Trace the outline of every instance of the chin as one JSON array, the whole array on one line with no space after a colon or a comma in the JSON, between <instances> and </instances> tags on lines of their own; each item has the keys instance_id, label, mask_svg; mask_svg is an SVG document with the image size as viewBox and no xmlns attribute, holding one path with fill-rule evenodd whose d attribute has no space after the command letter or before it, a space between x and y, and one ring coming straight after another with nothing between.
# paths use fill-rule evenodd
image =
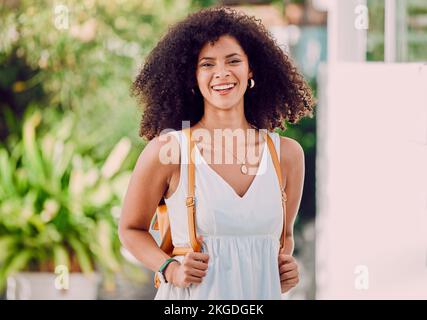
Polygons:
<instances>
[{"instance_id":1,"label":"chin","mask_svg":"<svg viewBox=\"0 0 427 320\"><path fill-rule=\"evenodd\" d=\"M227 110L232 109L235 104L228 104L224 105L212 104L217 108L223 110Z\"/></svg>"},{"instance_id":2,"label":"chin","mask_svg":"<svg viewBox=\"0 0 427 320\"><path fill-rule=\"evenodd\" d=\"M239 104L239 100L237 99L236 101L235 99L228 101L217 101L215 98L215 101L211 101L210 103L217 108L224 110L232 109L233 107L238 105Z\"/></svg>"}]
</instances>

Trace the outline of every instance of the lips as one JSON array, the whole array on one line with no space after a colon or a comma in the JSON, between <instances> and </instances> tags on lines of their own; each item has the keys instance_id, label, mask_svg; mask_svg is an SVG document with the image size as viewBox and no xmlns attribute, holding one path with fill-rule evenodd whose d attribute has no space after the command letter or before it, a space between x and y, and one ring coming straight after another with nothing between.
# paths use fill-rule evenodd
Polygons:
<instances>
[{"instance_id":1,"label":"lips","mask_svg":"<svg viewBox=\"0 0 427 320\"><path fill-rule=\"evenodd\" d=\"M237 83L227 83L225 84L221 84L215 85L211 87L212 90L220 95L225 95L232 91L237 85ZM234 86L230 88L226 89L219 90L213 89L213 87L221 85L227 85L229 84L233 84Z\"/></svg>"},{"instance_id":2,"label":"lips","mask_svg":"<svg viewBox=\"0 0 427 320\"><path fill-rule=\"evenodd\" d=\"M231 84L235 85L238 83L229 82L231 83L223 83L212 85L211 88L216 87L214 86L219 86L230 85Z\"/></svg>"}]
</instances>

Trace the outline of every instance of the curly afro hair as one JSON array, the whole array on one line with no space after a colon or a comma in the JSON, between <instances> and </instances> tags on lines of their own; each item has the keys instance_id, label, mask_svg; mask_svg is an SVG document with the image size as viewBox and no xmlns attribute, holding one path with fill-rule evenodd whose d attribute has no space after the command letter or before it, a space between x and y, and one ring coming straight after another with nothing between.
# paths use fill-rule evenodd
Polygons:
<instances>
[{"instance_id":1,"label":"curly afro hair","mask_svg":"<svg viewBox=\"0 0 427 320\"><path fill-rule=\"evenodd\" d=\"M257 128L265 128L270 131L278 127L285 131L284 119L294 124L305 116L313 117L314 100L310 88L289 58L279 46L260 20L246 15L229 7L215 6L188 15L186 19L171 26L153 50L149 53L141 70L132 84L131 95L136 96L144 108L140 125L140 136L150 140L159 135L165 129L182 130L182 121L189 121L192 126L200 120L204 112L204 102L203 97L197 87L196 73L198 56L203 46L208 43L213 45L223 34L234 37L247 55L256 85L252 90L246 90L244 97L244 110L247 121Z\"/></svg>"}]
</instances>

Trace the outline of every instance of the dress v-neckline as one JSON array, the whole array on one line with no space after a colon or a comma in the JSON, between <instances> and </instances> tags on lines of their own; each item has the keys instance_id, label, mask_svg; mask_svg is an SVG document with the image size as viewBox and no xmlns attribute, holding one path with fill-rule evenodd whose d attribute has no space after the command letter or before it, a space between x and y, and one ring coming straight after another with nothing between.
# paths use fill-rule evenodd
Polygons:
<instances>
[{"instance_id":1,"label":"dress v-neckline","mask_svg":"<svg viewBox=\"0 0 427 320\"><path fill-rule=\"evenodd\" d=\"M264 163L268 147L267 142L267 137L264 137L264 145L262 153L257 170L257 171L254 178L251 182L248 188L244 194L243 196L240 196L232 186L218 173L208 164L202 155L196 143L194 143L194 146L198 154L201 159L201 161L215 177L217 177L222 183L226 185L226 187L230 189L235 198L239 200L245 200L248 196L253 188L256 181L258 177L263 164Z\"/></svg>"}]
</instances>

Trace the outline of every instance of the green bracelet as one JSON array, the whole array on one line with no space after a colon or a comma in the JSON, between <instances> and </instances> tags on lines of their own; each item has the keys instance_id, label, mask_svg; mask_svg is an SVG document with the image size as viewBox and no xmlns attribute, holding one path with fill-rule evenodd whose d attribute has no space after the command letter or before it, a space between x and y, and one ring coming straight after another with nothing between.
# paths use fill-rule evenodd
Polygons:
<instances>
[{"instance_id":1,"label":"green bracelet","mask_svg":"<svg viewBox=\"0 0 427 320\"><path fill-rule=\"evenodd\" d=\"M173 258L168 258L170 259L167 259L159 269L159 272L162 274L165 281L167 283L166 277L165 275L165 271L167 267L171 262L175 261L179 262L179 261Z\"/></svg>"}]
</instances>

